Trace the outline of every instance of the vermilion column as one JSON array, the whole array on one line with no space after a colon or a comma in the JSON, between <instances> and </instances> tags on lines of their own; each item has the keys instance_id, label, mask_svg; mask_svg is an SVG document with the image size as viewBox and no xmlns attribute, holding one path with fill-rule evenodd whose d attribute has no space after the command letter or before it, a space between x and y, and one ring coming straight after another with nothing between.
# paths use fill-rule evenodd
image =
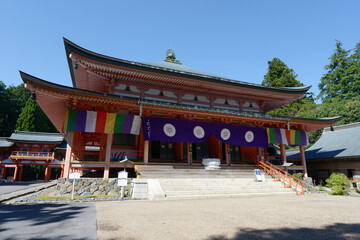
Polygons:
<instances>
[{"instance_id":1,"label":"vermilion column","mask_svg":"<svg viewBox=\"0 0 360 240\"><path fill-rule=\"evenodd\" d=\"M308 176L307 168L306 163L304 148L304 146L302 145L299 146L300 152L301 161L303 168L303 173L305 178L309 177Z\"/></svg>"},{"instance_id":2,"label":"vermilion column","mask_svg":"<svg viewBox=\"0 0 360 240\"><path fill-rule=\"evenodd\" d=\"M104 174L103 178L108 179L109 177L110 166L111 150L113 138L113 134L108 134L107 137L106 147L105 158L105 163Z\"/></svg>"},{"instance_id":3,"label":"vermilion column","mask_svg":"<svg viewBox=\"0 0 360 240\"><path fill-rule=\"evenodd\" d=\"M45 174L44 181L48 181L49 175L49 166L47 162L45 170Z\"/></svg>"},{"instance_id":4,"label":"vermilion column","mask_svg":"<svg viewBox=\"0 0 360 240\"><path fill-rule=\"evenodd\" d=\"M18 174L19 170L19 168L18 164L16 164L14 173L13 177L13 181L17 181Z\"/></svg>"},{"instance_id":5,"label":"vermilion column","mask_svg":"<svg viewBox=\"0 0 360 240\"><path fill-rule=\"evenodd\" d=\"M68 132L66 138L67 143L67 147L65 159L64 170L63 177L65 178L69 178L70 169L71 165L71 160L72 148L73 134L74 136L73 132Z\"/></svg>"},{"instance_id":6,"label":"vermilion column","mask_svg":"<svg viewBox=\"0 0 360 240\"><path fill-rule=\"evenodd\" d=\"M6 177L6 167L4 167L3 170L3 179L7 178Z\"/></svg>"},{"instance_id":7,"label":"vermilion column","mask_svg":"<svg viewBox=\"0 0 360 240\"><path fill-rule=\"evenodd\" d=\"M285 144L280 144L280 148L282 160L282 163L285 164L287 163L286 152L285 148Z\"/></svg>"},{"instance_id":8,"label":"vermilion column","mask_svg":"<svg viewBox=\"0 0 360 240\"><path fill-rule=\"evenodd\" d=\"M149 140L146 140L144 143L144 152L143 159L144 165L147 165L148 164L149 148Z\"/></svg>"},{"instance_id":9,"label":"vermilion column","mask_svg":"<svg viewBox=\"0 0 360 240\"><path fill-rule=\"evenodd\" d=\"M23 166L20 166L20 171L18 179L18 181L21 181L22 177L23 170Z\"/></svg>"}]
</instances>

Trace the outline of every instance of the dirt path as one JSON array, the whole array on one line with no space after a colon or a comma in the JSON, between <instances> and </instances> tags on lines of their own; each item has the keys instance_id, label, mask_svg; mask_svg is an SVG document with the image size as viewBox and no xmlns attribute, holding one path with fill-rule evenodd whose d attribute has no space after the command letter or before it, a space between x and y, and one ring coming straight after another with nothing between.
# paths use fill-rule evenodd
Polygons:
<instances>
[{"instance_id":1,"label":"dirt path","mask_svg":"<svg viewBox=\"0 0 360 240\"><path fill-rule=\"evenodd\" d=\"M193 200L163 201L154 202L149 201L96 202L98 232L99 239L184 239L360 239L360 197L340 197L315 194L303 196L278 196L242 198L204 199Z\"/></svg>"}]
</instances>

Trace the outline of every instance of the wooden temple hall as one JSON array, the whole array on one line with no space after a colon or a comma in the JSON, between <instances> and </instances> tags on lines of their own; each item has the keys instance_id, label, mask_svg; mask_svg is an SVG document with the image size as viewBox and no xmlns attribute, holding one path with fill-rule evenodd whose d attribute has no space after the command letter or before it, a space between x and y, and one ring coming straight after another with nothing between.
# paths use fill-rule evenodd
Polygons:
<instances>
[{"instance_id":1,"label":"wooden temple hall","mask_svg":"<svg viewBox=\"0 0 360 240\"><path fill-rule=\"evenodd\" d=\"M253 164L255 159L279 158L280 164L291 162L295 164L287 169L307 172L303 146L308 145L307 132L312 131L336 124L337 118L327 119L307 119L268 115L266 112L285 105L303 97L310 87L284 88L269 87L230 79L199 71L185 66L176 58L173 51L169 50L163 62L137 62L119 59L92 52L64 39L67 60L69 65L73 87L64 86L37 78L26 73L20 72L22 79L39 105L51 121L67 140L66 154L64 163L64 177L68 177L70 172L76 171L81 172L85 170L104 172L103 177L108 178L111 170L118 170L124 166L124 159L129 159L133 163L127 163L127 167L136 165L165 164L200 165L203 158L214 158L220 159L222 166L236 166L242 164ZM300 146L300 158L286 159L285 148L286 144ZM268 149L271 144L280 144L281 156L272 156Z\"/></svg>"}]
</instances>

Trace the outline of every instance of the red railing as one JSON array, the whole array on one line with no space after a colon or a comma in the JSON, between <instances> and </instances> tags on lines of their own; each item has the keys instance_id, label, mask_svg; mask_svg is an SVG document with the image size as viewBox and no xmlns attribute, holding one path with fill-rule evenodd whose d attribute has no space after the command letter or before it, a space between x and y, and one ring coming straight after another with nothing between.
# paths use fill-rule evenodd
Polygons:
<instances>
[{"instance_id":1,"label":"red railing","mask_svg":"<svg viewBox=\"0 0 360 240\"><path fill-rule=\"evenodd\" d=\"M282 165L282 160L281 156L268 156L264 159L266 159L266 161L274 165ZM299 157L288 157L287 155L286 160L287 158L287 163L293 163L293 165L298 166L302 165L301 164L301 158Z\"/></svg>"},{"instance_id":2,"label":"red railing","mask_svg":"<svg viewBox=\"0 0 360 240\"><path fill-rule=\"evenodd\" d=\"M279 181L283 183L285 188L290 188L294 189L297 195L304 195L304 187L305 183L299 179L296 178L290 174L266 161L261 161L257 159L254 159L256 166L263 169L266 175L271 175L274 180L275 181Z\"/></svg>"},{"instance_id":3,"label":"red railing","mask_svg":"<svg viewBox=\"0 0 360 240\"><path fill-rule=\"evenodd\" d=\"M12 151L11 157L32 157L36 158L37 157L54 158L54 152L35 152L19 151L14 151L13 153Z\"/></svg>"},{"instance_id":4,"label":"red railing","mask_svg":"<svg viewBox=\"0 0 360 240\"><path fill-rule=\"evenodd\" d=\"M136 149L117 149L111 151L110 160L112 162L118 162L125 159L126 156L129 160L135 161L138 161L143 159L143 151L140 151ZM85 151L73 150L74 158L75 161L96 161L105 162L105 152L95 151Z\"/></svg>"}]
</instances>

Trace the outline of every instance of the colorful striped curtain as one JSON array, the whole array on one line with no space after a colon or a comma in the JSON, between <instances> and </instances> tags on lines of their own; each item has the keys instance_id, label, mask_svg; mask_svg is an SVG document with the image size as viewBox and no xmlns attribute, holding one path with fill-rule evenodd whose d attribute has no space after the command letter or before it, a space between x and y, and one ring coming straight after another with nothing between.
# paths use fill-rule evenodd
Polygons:
<instances>
[{"instance_id":1,"label":"colorful striped curtain","mask_svg":"<svg viewBox=\"0 0 360 240\"><path fill-rule=\"evenodd\" d=\"M88 132L102 133L111 134L115 133L131 134L138 135L140 130L141 122L141 117L132 115L124 114L111 113L101 112L88 111L76 110L70 110L65 112L64 129L65 132L69 131Z\"/></svg>"},{"instance_id":2,"label":"colorful striped curtain","mask_svg":"<svg viewBox=\"0 0 360 240\"><path fill-rule=\"evenodd\" d=\"M299 145L309 145L309 142L307 132L299 130L292 130L273 128L267 128L268 142L269 143L278 144Z\"/></svg>"}]
</instances>

